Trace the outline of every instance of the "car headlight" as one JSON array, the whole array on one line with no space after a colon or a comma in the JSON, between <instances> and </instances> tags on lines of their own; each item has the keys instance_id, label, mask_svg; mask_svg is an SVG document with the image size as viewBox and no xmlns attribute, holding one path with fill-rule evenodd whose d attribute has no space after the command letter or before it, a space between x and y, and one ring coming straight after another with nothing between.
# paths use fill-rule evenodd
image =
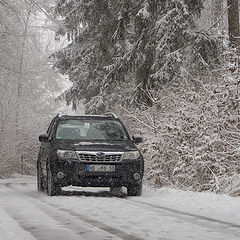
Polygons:
<instances>
[{"instance_id":1,"label":"car headlight","mask_svg":"<svg viewBox=\"0 0 240 240\"><path fill-rule=\"evenodd\" d=\"M130 152L125 152L122 157L122 160L126 160L126 159L130 160L134 160L139 158L140 156L140 155L139 151L128 151Z\"/></svg>"},{"instance_id":2,"label":"car headlight","mask_svg":"<svg viewBox=\"0 0 240 240\"><path fill-rule=\"evenodd\" d=\"M61 158L70 159L78 159L78 157L75 151L65 150L57 150L57 156Z\"/></svg>"}]
</instances>

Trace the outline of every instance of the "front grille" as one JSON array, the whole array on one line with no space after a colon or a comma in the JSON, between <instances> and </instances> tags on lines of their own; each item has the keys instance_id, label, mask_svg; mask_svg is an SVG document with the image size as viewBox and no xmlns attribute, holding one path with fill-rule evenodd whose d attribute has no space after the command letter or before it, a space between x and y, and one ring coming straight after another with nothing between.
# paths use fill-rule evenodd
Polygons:
<instances>
[{"instance_id":1,"label":"front grille","mask_svg":"<svg viewBox=\"0 0 240 240\"><path fill-rule=\"evenodd\" d=\"M77 152L80 160L82 161L89 162L117 162L121 161L121 158L123 153L116 153L100 152L102 153L96 152Z\"/></svg>"}]
</instances>

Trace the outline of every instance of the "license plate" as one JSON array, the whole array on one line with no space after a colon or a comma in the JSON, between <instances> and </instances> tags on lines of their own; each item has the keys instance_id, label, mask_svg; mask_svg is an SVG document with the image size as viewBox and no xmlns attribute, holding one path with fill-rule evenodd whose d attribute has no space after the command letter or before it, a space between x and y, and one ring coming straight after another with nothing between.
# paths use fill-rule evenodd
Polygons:
<instances>
[{"instance_id":1,"label":"license plate","mask_svg":"<svg viewBox=\"0 0 240 240\"><path fill-rule=\"evenodd\" d=\"M87 165L86 169L88 173L89 172L114 172L115 170L115 166L113 165Z\"/></svg>"}]
</instances>

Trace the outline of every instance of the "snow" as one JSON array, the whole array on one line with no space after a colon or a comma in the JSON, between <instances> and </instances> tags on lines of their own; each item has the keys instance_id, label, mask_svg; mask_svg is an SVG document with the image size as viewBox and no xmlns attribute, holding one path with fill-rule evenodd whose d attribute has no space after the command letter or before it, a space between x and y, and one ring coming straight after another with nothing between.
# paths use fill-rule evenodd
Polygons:
<instances>
[{"instance_id":1,"label":"snow","mask_svg":"<svg viewBox=\"0 0 240 240\"><path fill-rule=\"evenodd\" d=\"M167 188L161 188L163 189L153 190L146 189L146 190L142 198L143 199L150 203L157 204L167 207L175 209L177 206L177 210L184 211L190 213L217 219L233 223L238 224L240 223L240 215L239 211L240 203L240 198L235 198L225 195L218 195L213 193L207 192L200 192L202 193L188 191L184 191L175 189Z\"/></svg>"},{"instance_id":2,"label":"snow","mask_svg":"<svg viewBox=\"0 0 240 240\"><path fill-rule=\"evenodd\" d=\"M144 6L142 9L141 8L137 14L138 17L142 17L144 19L150 18L150 14L147 9L148 9L149 5L146 1L145 3Z\"/></svg>"},{"instance_id":3,"label":"snow","mask_svg":"<svg viewBox=\"0 0 240 240\"><path fill-rule=\"evenodd\" d=\"M235 240L240 238L240 213L239 208L240 202L240 198L233 198L226 195L218 195L211 193L199 193L168 188L154 189L144 185L143 195L139 197L127 197L125 188L119 195L114 195L110 193L108 188L84 188L72 187L64 188L61 196L49 197L44 193L40 193L36 191L36 180L32 177L17 177L13 179L0 180L0 240L23 240L42 239L46 240L59 239L67 239L69 240L82 239L176 239L180 240L187 239L219 239L217 240L230 239Z\"/></svg>"},{"instance_id":4,"label":"snow","mask_svg":"<svg viewBox=\"0 0 240 240\"><path fill-rule=\"evenodd\" d=\"M25 230L18 225L15 220L14 220L2 209L0 209L0 239L3 240L13 240L11 239L18 240L22 240L24 235L24 239L27 240L34 240L30 233Z\"/></svg>"}]
</instances>

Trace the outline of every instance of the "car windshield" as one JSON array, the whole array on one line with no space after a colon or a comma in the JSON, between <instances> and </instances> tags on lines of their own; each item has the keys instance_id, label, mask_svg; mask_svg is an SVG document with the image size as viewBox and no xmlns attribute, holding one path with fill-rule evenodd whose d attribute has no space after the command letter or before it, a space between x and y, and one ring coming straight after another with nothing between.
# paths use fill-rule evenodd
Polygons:
<instances>
[{"instance_id":1,"label":"car windshield","mask_svg":"<svg viewBox=\"0 0 240 240\"><path fill-rule=\"evenodd\" d=\"M84 119L75 119L73 120L61 120L58 125L56 133L56 139L61 140L71 140L92 141L121 141L128 140L128 135L121 122L112 120L106 120Z\"/></svg>"}]
</instances>

